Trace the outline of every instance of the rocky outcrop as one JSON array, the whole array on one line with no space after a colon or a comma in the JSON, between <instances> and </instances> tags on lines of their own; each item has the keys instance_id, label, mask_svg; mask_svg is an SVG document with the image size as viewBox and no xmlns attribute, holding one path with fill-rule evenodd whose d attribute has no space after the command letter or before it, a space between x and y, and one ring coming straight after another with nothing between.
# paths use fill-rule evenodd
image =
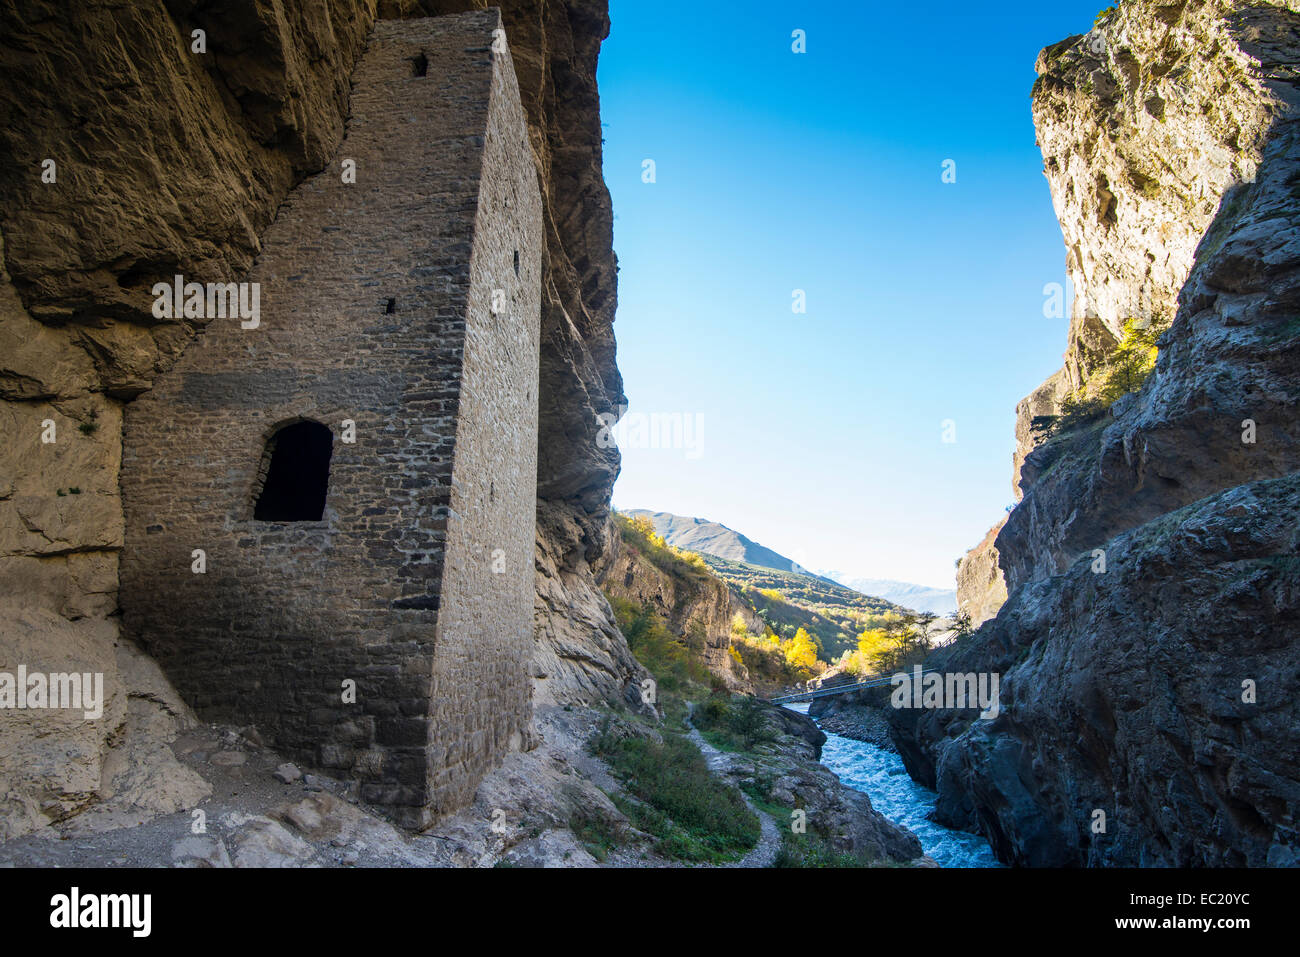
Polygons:
<instances>
[{"instance_id":1,"label":"rocky outcrop","mask_svg":"<svg viewBox=\"0 0 1300 957\"><path fill-rule=\"evenodd\" d=\"M708 669L731 691L753 694L754 690L747 668L730 655L733 622L738 614L752 634L762 634L766 626L750 605L737 595L730 585L709 572L681 563L683 568L673 571L666 570L648 559L643 553L627 543L615 532L610 535L611 547L599 567L598 581L607 593L652 610L662 617L673 633L684 638Z\"/></svg>"},{"instance_id":2,"label":"rocky outcrop","mask_svg":"<svg viewBox=\"0 0 1300 957\"><path fill-rule=\"evenodd\" d=\"M1062 570L1080 553L1158 515L1251 479L1286 474L1300 466L1294 385L1300 375L1294 320L1300 300L1300 235L1296 230L1300 152L1296 123L1299 4L1126 5L1095 34L1062 51L1044 51L1035 115L1080 294L1065 371L1073 386L1087 374L1086 326L1095 318L1113 336L1126 317L1178 316L1162 339L1156 370L1139 395L1119 402L1100 426L1038 446L1028 454L1019 477L1024 499L1009 516L996 542L1009 587ZM1114 208L1099 221L1081 192L1089 176L1116 184L1124 168L1134 180L1138 155L1148 172L1138 185L1115 191Z\"/></svg>"},{"instance_id":3,"label":"rocky outcrop","mask_svg":"<svg viewBox=\"0 0 1300 957\"><path fill-rule=\"evenodd\" d=\"M240 281L258 255L263 235L292 187L332 163L348 117L349 77L376 17L428 16L477 8L475 0L330 0L317 4L231 0L218 5L157 0L127 5L92 0L72 8L38 0L0 12L0 229L0 419L12 440L0 450L0 591L26 605L109 625L95 631L99 658L112 659L122 515L117 489L123 404L145 391L201 331L202 319L160 320L151 315L151 284L180 272L204 281ZM612 333L616 280L610 202L602 177L596 60L609 24L604 0L502 0L502 16L518 78L543 199L545 232L539 429L536 670L570 697L615 697L640 674L613 624L589 566L604 550L610 492L619 467L617 450L598 448L596 416L624 403ZM203 30L206 52L195 52L194 30ZM41 441L52 421L57 441Z\"/></svg>"},{"instance_id":4,"label":"rocky outcrop","mask_svg":"<svg viewBox=\"0 0 1300 957\"><path fill-rule=\"evenodd\" d=\"M179 733L193 725L195 718L175 694L155 664L129 642L118 638L113 624L90 616L73 622L47 609L7 604L0 608L0 647L6 651L3 669L13 679L18 662L32 675L77 675L80 707L56 707L48 697L41 709L5 710L0 729L0 842L75 817L79 829L92 829L121 825L191 808L211 792L202 778L178 764L166 745Z\"/></svg>"},{"instance_id":5,"label":"rocky outcrop","mask_svg":"<svg viewBox=\"0 0 1300 957\"><path fill-rule=\"evenodd\" d=\"M1112 541L1104 575L1083 558L1061 576L1028 584L1014 593L997 619L927 663L946 672L1000 672L1000 716L982 721L971 711L893 710L894 736L909 773L940 794L935 817L947 825L985 832L1001 860L1024 865L1244 866L1300 864L1300 731L1300 706L1291 690L1300 674L1300 649L1294 624L1300 603L1300 475L1237 487L1149 523ZM1104 814L1105 831L1093 833L1098 811Z\"/></svg>"},{"instance_id":6,"label":"rocky outcrop","mask_svg":"<svg viewBox=\"0 0 1300 957\"><path fill-rule=\"evenodd\" d=\"M583 551L570 546L583 536L577 519L568 507L539 502L537 632L534 656L535 704L571 704L618 696L635 705L642 699L635 687L648 674L635 659L613 620L610 606ZM618 534L611 533L606 541L617 543Z\"/></svg>"},{"instance_id":7,"label":"rocky outcrop","mask_svg":"<svg viewBox=\"0 0 1300 957\"><path fill-rule=\"evenodd\" d=\"M1002 527L1001 523L991 530L980 543L963 557L957 569L958 610L970 616L970 625L976 626L995 616L1007 597L1006 583L998 563L998 554L994 543Z\"/></svg>"},{"instance_id":8,"label":"rocky outcrop","mask_svg":"<svg viewBox=\"0 0 1300 957\"><path fill-rule=\"evenodd\" d=\"M942 815L986 831L1002 859L1026 863L1129 864L1257 864L1292 862L1300 779L1294 761L1300 715L1281 698L1244 702L1242 681L1294 673L1296 649L1296 475L1300 464L1300 131L1300 4L1293 0L1248 3L1124 3L1090 34L1050 47L1040 56L1034 111L1078 296L1062 380L1076 389L1105 357L1127 317L1171 324L1160 340L1156 369L1139 392L1117 402L1102 420L1045 441L1029 427L1018 481L1024 498L1008 516L994 546L1011 598L975 637L935 657L937 668L1003 672L1003 715L989 723L951 712L894 712L898 745L915 777L938 787ZM1107 813L1108 831L1094 834L1089 824L1095 809ZM1020 417L1042 414L1047 397L1040 391Z\"/></svg>"}]
</instances>

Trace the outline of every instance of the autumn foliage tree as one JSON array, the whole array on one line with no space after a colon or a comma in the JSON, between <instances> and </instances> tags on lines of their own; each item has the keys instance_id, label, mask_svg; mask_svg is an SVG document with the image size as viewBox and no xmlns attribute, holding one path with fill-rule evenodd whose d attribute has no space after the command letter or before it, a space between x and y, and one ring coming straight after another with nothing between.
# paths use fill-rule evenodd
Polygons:
<instances>
[{"instance_id":1,"label":"autumn foliage tree","mask_svg":"<svg viewBox=\"0 0 1300 957\"><path fill-rule=\"evenodd\" d=\"M787 662L791 667L812 672L816 670L819 663L817 645L809 634L804 628L800 627L793 638L784 643L782 648Z\"/></svg>"}]
</instances>

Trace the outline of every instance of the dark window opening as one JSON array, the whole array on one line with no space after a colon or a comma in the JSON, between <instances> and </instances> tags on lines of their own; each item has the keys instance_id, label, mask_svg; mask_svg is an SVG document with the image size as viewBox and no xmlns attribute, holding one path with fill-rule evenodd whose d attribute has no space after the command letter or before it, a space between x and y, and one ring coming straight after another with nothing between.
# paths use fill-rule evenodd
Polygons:
<instances>
[{"instance_id":1,"label":"dark window opening","mask_svg":"<svg viewBox=\"0 0 1300 957\"><path fill-rule=\"evenodd\" d=\"M514 252L513 263L515 273L518 278L520 272L520 260L517 248Z\"/></svg>"},{"instance_id":2,"label":"dark window opening","mask_svg":"<svg viewBox=\"0 0 1300 957\"><path fill-rule=\"evenodd\" d=\"M395 314L395 298L389 298L386 300L385 313L388 314Z\"/></svg>"},{"instance_id":3,"label":"dark window opening","mask_svg":"<svg viewBox=\"0 0 1300 957\"><path fill-rule=\"evenodd\" d=\"M263 521L319 521L323 518L333 441L331 430L319 422L301 421L282 428L268 442L267 450L269 461L266 467L265 480L255 506L254 518Z\"/></svg>"},{"instance_id":4,"label":"dark window opening","mask_svg":"<svg viewBox=\"0 0 1300 957\"><path fill-rule=\"evenodd\" d=\"M423 77L427 76L428 60L426 53L422 52L412 59L413 65L413 76L418 77Z\"/></svg>"}]
</instances>

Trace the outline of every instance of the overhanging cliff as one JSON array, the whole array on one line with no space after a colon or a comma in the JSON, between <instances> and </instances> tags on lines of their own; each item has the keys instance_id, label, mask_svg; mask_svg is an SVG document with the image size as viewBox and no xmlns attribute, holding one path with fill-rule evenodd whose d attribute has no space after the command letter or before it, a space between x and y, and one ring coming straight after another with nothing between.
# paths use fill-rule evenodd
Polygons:
<instances>
[{"instance_id":1,"label":"overhanging cliff","mask_svg":"<svg viewBox=\"0 0 1300 957\"><path fill-rule=\"evenodd\" d=\"M477 2L334 0L312 5L236 0L216 5L184 0L66 5L32 0L0 11L0 166L8 172L0 181L0 420L9 439L0 452L0 588L9 604L51 611L103 644L95 656L112 663L122 514L118 486L123 405L148 389L201 331L202 320L158 320L150 312L152 284L180 273L210 282L242 280L259 254L262 237L291 188L332 161L348 120L349 78L376 17L430 16L488 6ZM604 550L610 492L619 467L617 451L598 448L596 416L624 403L611 331L617 291L610 204L602 176L596 60L609 23L604 0L506 0L499 4L517 72L543 203L542 295L534 670L541 700L565 701L617 696L638 670L595 583L589 563ZM105 759L123 726L105 724L60 784L17 805L10 832L71 815L109 789ZM0 642L11 650L27 639L31 616L6 615ZM133 694L120 673L109 667L110 694ZM52 655L72 653L59 642L63 628L51 630ZM57 443L42 443L46 420L56 423ZM206 53L195 52L194 30L203 30Z\"/></svg>"}]
</instances>

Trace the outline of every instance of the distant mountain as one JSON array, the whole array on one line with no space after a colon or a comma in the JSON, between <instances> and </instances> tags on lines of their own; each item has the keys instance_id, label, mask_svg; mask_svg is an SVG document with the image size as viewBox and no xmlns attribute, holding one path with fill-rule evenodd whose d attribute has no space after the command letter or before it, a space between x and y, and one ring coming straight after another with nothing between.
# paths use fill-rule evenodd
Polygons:
<instances>
[{"instance_id":1,"label":"distant mountain","mask_svg":"<svg viewBox=\"0 0 1300 957\"><path fill-rule=\"evenodd\" d=\"M704 519L642 509L623 510L626 515L650 518L657 533L673 546L730 561L744 563L783 572L806 575L843 586L865 595L886 600L890 603L917 611L927 611L942 615L956 612L956 589L943 589L892 580L853 578L838 572L814 572L724 525Z\"/></svg>"},{"instance_id":2,"label":"distant mountain","mask_svg":"<svg viewBox=\"0 0 1300 957\"><path fill-rule=\"evenodd\" d=\"M781 571L820 577L784 556L754 542L745 536L721 524L703 519L633 508L622 513L635 517L648 517L654 525L655 531L674 547L709 555L735 562L741 562Z\"/></svg>"},{"instance_id":3,"label":"distant mountain","mask_svg":"<svg viewBox=\"0 0 1300 957\"><path fill-rule=\"evenodd\" d=\"M821 571L819 574L865 595L881 598L917 611L928 612L946 616L957 612L956 589L944 589L893 580L854 578L836 571Z\"/></svg>"}]
</instances>

